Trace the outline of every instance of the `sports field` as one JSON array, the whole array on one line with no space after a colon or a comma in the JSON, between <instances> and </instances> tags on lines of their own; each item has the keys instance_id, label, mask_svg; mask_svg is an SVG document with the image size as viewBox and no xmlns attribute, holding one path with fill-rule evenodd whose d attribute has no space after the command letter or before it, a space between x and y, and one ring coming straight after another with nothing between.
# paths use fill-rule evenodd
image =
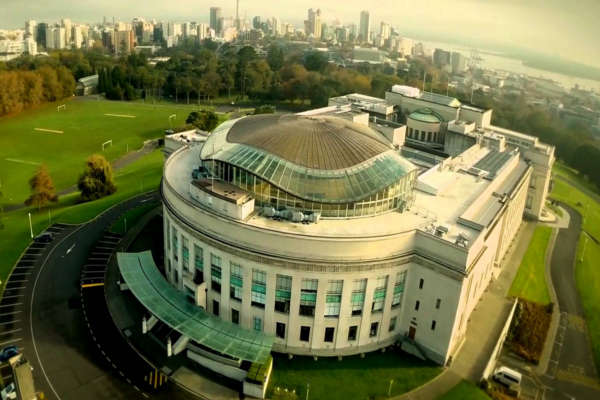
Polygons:
<instances>
[{"instance_id":1,"label":"sports field","mask_svg":"<svg viewBox=\"0 0 600 400\"><path fill-rule=\"evenodd\" d=\"M66 103L66 110L57 111L57 103L46 105L38 109L11 116L0 118L0 186L5 198L0 199L2 205L22 203L29 195L28 181L40 164L45 163L48 167L57 190L65 189L76 183L86 158L93 153L103 154L111 161L125 154L127 150L132 151L141 147L145 140L161 137L170 126L169 116L176 115L171 122L175 126L182 124L191 110L189 106L165 105L103 101L84 99L74 99ZM112 146L106 144L106 149L102 152L102 144L112 139Z\"/></svg>"}]
</instances>

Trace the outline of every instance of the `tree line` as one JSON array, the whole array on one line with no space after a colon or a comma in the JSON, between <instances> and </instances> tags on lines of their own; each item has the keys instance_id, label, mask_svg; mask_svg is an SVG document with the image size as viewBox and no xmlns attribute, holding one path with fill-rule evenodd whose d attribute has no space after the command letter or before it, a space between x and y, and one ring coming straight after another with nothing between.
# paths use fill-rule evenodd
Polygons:
<instances>
[{"instance_id":1,"label":"tree line","mask_svg":"<svg viewBox=\"0 0 600 400\"><path fill-rule=\"evenodd\" d=\"M48 66L44 66L35 70L22 70L0 71L0 115L15 113L31 108L43 103L57 101L72 96L75 90L75 80L70 70L63 66L54 67Z\"/></svg>"}]
</instances>

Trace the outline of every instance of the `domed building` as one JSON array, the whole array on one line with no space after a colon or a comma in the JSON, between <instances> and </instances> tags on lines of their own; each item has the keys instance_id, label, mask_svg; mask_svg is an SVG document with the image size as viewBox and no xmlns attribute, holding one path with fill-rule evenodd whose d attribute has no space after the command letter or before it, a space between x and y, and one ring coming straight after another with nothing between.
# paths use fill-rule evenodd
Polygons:
<instances>
[{"instance_id":1,"label":"domed building","mask_svg":"<svg viewBox=\"0 0 600 400\"><path fill-rule=\"evenodd\" d=\"M202 321L213 319L241 330L231 338L249 338L237 347L253 341L251 332L262 335L260 351L317 356L341 356L376 350L400 342L405 350L444 364L464 340L469 316L492 276L499 273L500 262L521 221L531 169L518 152L506 150L500 143L492 147L476 144L463 157L449 158L430 168L418 167L404 158L382 133L383 125L350 107L334 106L299 114L249 116L224 122L202 142L190 142L171 153L165 163L162 185L166 281L207 315ZM211 342L202 344L226 355L233 345L218 346ZM436 125L434 112L419 122ZM170 322L173 329L181 331L177 322ZM201 342L205 336L198 334L196 341ZM233 356L244 359L243 352Z\"/></svg>"},{"instance_id":2,"label":"domed building","mask_svg":"<svg viewBox=\"0 0 600 400\"><path fill-rule=\"evenodd\" d=\"M419 143L441 147L443 148L444 140L444 134L443 127L444 119L439 113L429 108L421 108L410 113L407 117L407 140Z\"/></svg>"}]
</instances>

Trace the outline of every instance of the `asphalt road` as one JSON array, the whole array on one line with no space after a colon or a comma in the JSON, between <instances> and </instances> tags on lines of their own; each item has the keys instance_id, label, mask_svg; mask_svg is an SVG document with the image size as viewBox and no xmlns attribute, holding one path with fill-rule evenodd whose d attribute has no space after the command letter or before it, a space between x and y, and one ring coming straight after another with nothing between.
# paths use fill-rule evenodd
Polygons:
<instances>
[{"instance_id":1,"label":"asphalt road","mask_svg":"<svg viewBox=\"0 0 600 400\"><path fill-rule=\"evenodd\" d=\"M1 304L6 307L0 309L0 345L16 344L32 364L35 384L38 391L43 391L48 399L146 399L150 396L125 378L119 375L106 358L101 355L92 339L82 314L80 299L80 271L90 256L90 251L106 229L124 212L147 201L157 193L129 200L114 207L87 224L79 226L58 226L50 229L58 233L54 241L48 245L27 251L19 262L8 283ZM150 397L164 399L190 398L173 387Z\"/></svg>"},{"instance_id":2,"label":"asphalt road","mask_svg":"<svg viewBox=\"0 0 600 400\"><path fill-rule=\"evenodd\" d=\"M576 285L574 267L578 241L581 230L582 219L580 214L564 204L560 205L570 213L570 223L569 228L559 230L551 261L551 277L556 292L561 313L560 320L548 370L542 381L552 389L547 392L547 398L563 399L570 397L581 399L600 399L600 386L593 358L582 307Z\"/></svg>"}]
</instances>

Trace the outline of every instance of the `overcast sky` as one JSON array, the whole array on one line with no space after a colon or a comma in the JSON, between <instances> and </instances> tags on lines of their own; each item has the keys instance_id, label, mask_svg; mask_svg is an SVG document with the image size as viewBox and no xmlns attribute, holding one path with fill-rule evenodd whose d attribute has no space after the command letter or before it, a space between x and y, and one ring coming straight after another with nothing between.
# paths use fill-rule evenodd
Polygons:
<instances>
[{"instance_id":1,"label":"overcast sky","mask_svg":"<svg viewBox=\"0 0 600 400\"><path fill-rule=\"evenodd\" d=\"M362 0L240 0L241 15L250 18L256 15L267 17L276 16L300 26L309 7L321 8L325 22L337 19L344 23L358 23L360 11L368 5L377 32L379 22L383 19L399 29L402 33L468 45L509 45L536 49L540 51L600 67L600 0L380 0L373 2ZM12 28L21 27L26 19L32 18L39 21L52 21L64 17L70 17L73 21L90 22L101 21L103 15L129 21L132 17L198 21L207 21L209 6L222 6L225 15L233 15L235 0L62 0L0 0L0 28Z\"/></svg>"}]
</instances>

